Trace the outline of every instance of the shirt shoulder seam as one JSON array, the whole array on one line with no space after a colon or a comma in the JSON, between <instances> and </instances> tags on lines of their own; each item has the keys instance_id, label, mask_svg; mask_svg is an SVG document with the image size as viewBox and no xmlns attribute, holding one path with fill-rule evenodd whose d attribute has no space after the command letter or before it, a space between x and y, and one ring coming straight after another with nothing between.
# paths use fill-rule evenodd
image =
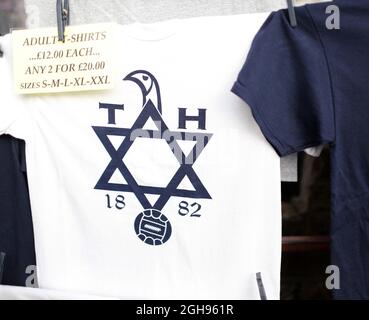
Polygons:
<instances>
[{"instance_id":1,"label":"shirt shoulder seam","mask_svg":"<svg viewBox=\"0 0 369 320\"><path fill-rule=\"evenodd\" d=\"M336 105L334 97L334 93L333 84L332 74L328 57L328 55L325 44L324 43L318 28L312 15L309 9L309 5L304 5L307 14L311 21L312 25L319 40L319 42L321 46L324 58L325 64L326 64L329 82L330 90L331 100L333 111L333 121L334 131L333 144L336 140Z\"/></svg>"}]
</instances>

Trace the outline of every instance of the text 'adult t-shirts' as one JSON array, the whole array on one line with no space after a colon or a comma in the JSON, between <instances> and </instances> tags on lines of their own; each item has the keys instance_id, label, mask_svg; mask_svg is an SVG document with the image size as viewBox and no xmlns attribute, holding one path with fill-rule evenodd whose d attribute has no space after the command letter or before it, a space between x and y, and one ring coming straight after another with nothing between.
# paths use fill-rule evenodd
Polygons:
<instances>
[{"instance_id":1,"label":"text 'adult t-shirts'","mask_svg":"<svg viewBox=\"0 0 369 320\"><path fill-rule=\"evenodd\" d=\"M175 20L151 25L120 26L115 49L119 57L117 86L112 91L17 97L11 94L9 68L11 64L10 35L2 40L5 54L1 67L1 88L0 131L26 140L30 192L34 223L39 284L41 288L65 290L136 299L261 299L256 274L260 272L268 299L279 299L281 235L279 159L260 132L249 111L229 90L256 33L266 18L265 14Z\"/></svg>"}]
</instances>

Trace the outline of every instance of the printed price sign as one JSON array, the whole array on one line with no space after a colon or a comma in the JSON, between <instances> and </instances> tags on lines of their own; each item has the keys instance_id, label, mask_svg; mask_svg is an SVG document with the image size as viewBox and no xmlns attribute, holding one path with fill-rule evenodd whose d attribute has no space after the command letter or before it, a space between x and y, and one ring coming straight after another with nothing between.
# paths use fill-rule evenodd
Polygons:
<instances>
[{"instance_id":1,"label":"printed price sign","mask_svg":"<svg viewBox=\"0 0 369 320\"><path fill-rule=\"evenodd\" d=\"M21 94L50 93L109 89L114 86L114 43L116 24L102 24L71 26L67 26L65 32L65 43L58 41L57 28L48 28L24 30L15 30L12 34L13 60L13 69L16 93Z\"/></svg>"}]
</instances>

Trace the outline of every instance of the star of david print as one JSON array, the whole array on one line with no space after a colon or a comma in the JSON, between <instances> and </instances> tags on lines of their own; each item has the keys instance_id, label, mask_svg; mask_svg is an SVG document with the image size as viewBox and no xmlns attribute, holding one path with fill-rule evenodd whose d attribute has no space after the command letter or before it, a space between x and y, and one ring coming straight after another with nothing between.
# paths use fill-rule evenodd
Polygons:
<instances>
[{"instance_id":1,"label":"star of david print","mask_svg":"<svg viewBox=\"0 0 369 320\"><path fill-rule=\"evenodd\" d=\"M142 109L131 128L93 126L93 129L111 158L109 163L97 183L95 189L126 192L133 193L144 209L135 220L134 226L136 234L144 243L152 245L161 245L169 239L172 233L172 226L168 219L161 211L171 197L183 197L197 199L211 199L210 195L195 171L193 165L209 142L213 134L199 132L177 131L170 130L163 119L159 84L155 77L149 72L142 70L138 70L129 74L124 80L133 81L140 87L143 98L143 104ZM142 137L136 132L145 132L144 137L152 139L163 139L166 143L179 164L179 168L165 187L142 186L138 184L135 178L128 168L124 160L127 153L136 140ZM196 142L191 150L186 156L177 141L191 141ZM120 172L127 183L114 183L110 181L116 169ZM192 190L182 189L178 187L186 176L193 186ZM113 136L125 137L118 148L114 147L109 137ZM143 128L149 119L153 122L157 128L148 130ZM159 196L154 205L150 203L146 195L153 194Z\"/></svg>"}]
</instances>

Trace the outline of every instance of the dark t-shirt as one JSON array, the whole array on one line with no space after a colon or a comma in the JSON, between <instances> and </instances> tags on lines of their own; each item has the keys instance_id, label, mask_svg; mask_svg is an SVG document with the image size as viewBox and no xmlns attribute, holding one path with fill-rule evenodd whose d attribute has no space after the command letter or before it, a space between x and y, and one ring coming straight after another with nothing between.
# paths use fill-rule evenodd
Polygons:
<instances>
[{"instance_id":1,"label":"dark t-shirt","mask_svg":"<svg viewBox=\"0 0 369 320\"><path fill-rule=\"evenodd\" d=\"M248 103L266 138L280 155L284 155L302 150L308 147L326 143L330 143L332 154L332 221L331 225L332 251L332 263L340 268L340 290L334 290L335 298L358 299L369 299L369 0L336 0L333 4L340 8L340 30L329 30L326 26L326 21L330 14L326 14L326 8L333 3L314 4L296 8L298 28L291 28L286 9L271 14L255 38L246 62L232 91Z\"/></svg>"},{"instance_id":2,"label":"dark t-shirt","mask_svg":"<svg viewBox=\"0 0 369 320\"><path fill-rule=\"evenodd\" d=\"M3 134L0 138L0 252L5 253L3 267L2 280L0 284L21 286L25 286L27 277L34 274L34 266L27 270L29 274L26 273L27 267L36 265L32 220L26 176L26 170L24 150L24 141L19 140Z\"/></svg>"}]
</instances>

